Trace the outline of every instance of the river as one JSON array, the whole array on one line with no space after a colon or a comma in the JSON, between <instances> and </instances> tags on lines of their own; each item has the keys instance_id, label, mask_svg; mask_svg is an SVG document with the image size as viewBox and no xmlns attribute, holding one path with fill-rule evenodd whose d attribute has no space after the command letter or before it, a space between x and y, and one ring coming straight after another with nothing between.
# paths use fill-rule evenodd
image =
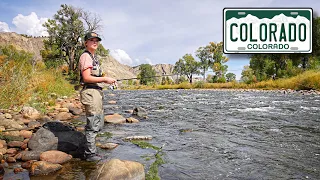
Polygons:
<instances>
[{"instance_id":1,"label":"river","mask_svg":"<svg viewBox=\"0 0 320 180\"><path fill-rule=\"evenodd\" d=\"M106 114L118 113L126 117L131 115L124 112L135 107L144 107L148 112L148 119L139 119L141 123L133 124L126 123L118 125L106 124L103 132L109 132L113 133L112 139L98 138L99 143L112 142L120 144L115 150L105 150L98 148L99 153L105 155L105 161L114 158L137 161L145 165L146 172L153 161L152 156L157 152L152 149L142 149L132 143L123 141L124 137L136 135L150 135L154 138L148 143L162 148L164 164L159 167L159 175L163 180L212 179L320 179L320 96L313 95L285 94L268 91L250 92L215 90L117 90L113 91L105 91L105 101L104 108ZM82 161L71 161L69 170L54 176L59 179L88 179L95 166ZM118 102L114 105L106 104L110 99ZM116 96L109 96L110 92ZM41 178L33 177L30 179L37 179ZM145 157L151 157L150 161Z\"/></svg>"}]
</instances>

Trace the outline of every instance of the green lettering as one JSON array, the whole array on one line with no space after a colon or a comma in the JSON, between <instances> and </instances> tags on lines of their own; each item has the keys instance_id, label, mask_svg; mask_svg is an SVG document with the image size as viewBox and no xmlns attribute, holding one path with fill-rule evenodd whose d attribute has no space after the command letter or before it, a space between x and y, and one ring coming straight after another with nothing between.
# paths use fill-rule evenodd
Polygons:
<instances>
[{"instance_id":1,"label":"green lettering","mask_svg":"<svg viewBox=\"0 0 320 180\"><path fill-rule=\"evenodd\" d=\"M260 40L263 42L267 40L267 25L265 23L261 23L263 24L260 24ZM261 36L263 35L262 32L262 26L264 26L264 38Z\"/></svg>"},{"instance_id":2,"label":"green lettering","mask_svg":"<svg viewBox=\"0 0 320 180\"><path fill-rule=\"evenodd\" d=\"M306 24L302 23L300 24L299 25L299 40L301 41L305 41L306 39ZM302 26L304 30L303 31L303 36L304 36L302 39L301 34L301 30L302 32L301 28Z\"/></svg>"},{"instance_id":3,"label":"green lettering","mask_svg":"<svg viewBox=\"0 0 320 180\"><path fill-rule=\"evenodd\" d=\"M257 39L253 39L252 36L253 36L252 23L250 23L250 42L257 42Z\"/></svg>"},{"instance_id":4,"label":"green lettering","mask_svg":"<svg viewBox=\"0 0 320 180\"><path fill-rule=\"evenodd\" d=\"M241 24L240 25L240 40L244 42L247 41L247 24L243 23ZM245 38L243 38L243 27L245 27Z\"/></svg>"},{"instance_id":5,"label":"green lettering","mask_svg":"<svg viewBox=\"0 0 320 180\"><path fill-rule=\"evenodd\" d=\"M284 23L282 23L281 26L280 35L279 39L280 43L284 38L284 41L287 41L286 38L287 40L285 30Z\"/></svg>"},{"instance_id":6,"label":"green lettering","mask_svg":"<svg viewBox=\"0 0 320 180\"><path fill-rule=\"evenodd\" d=\"M274 38L275 43L277 40L275 34L275 33L277 30L277 25L274 23L270 23L269 26L270 24L269 29L269 34L270 32L269 36L269 40L271 43L272 39L272 33ZM274 29L271 28L274 27Z\"/></svg>"},{"instance_id":7,"label":"green lettering","mask_svg":"<svg viewBox=\"0 0 320 180\"><path fill-rule=\"evenodd\" d=\"M289 42L293 42L296 41L296 24L294 23L289 23ZM292 36L292 28L290 27L293 27L293 39Z\"/></svg>"},{"instance_id":8,"label":"green lettering","mask_svg":"<svg viewBox=\"0 0 320 180\"><path fill-rule=\"evenodd\" d=\"M232 28L233 26L237 27L239 26L235 23L232 23L230 26L230 37L231 41L235 42L239 39L237 38L233 38L233 32Z\"/></svg>"}]
</instances>

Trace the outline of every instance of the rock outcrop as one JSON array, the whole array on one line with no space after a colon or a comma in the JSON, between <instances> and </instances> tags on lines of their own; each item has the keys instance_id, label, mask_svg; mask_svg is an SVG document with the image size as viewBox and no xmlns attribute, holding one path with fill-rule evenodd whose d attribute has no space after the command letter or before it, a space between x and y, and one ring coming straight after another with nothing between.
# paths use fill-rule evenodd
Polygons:
<instances>
[{"instance_id":1,"label":"rock outcrop","mask_svg":"<svg viewBox=\"0 0 320 180\"><path fill-rule=\"evenodd\" d=\"M25 37L14 32L1 32L0 35L0 46L8 45L12 45L16 47L19 50L23 50L27 52L33 53L35 56L35 60L37 61L42 60L42 58L40 52L44 47L44 45L43 40L46 38L42 37Z\"/></svg>"}]
</instances>

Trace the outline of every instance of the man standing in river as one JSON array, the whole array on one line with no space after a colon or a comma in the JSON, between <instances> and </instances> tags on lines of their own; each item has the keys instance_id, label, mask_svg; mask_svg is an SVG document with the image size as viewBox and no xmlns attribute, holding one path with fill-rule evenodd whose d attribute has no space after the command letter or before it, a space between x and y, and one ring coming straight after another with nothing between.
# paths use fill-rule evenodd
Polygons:
<instances>
[{"instance_id":1,"label":"man standing in river","mask_svg":"<svg viewBox=\"0 0 320 180\"><path fill-rule=\"evenodd\" d=\"M86 119L87 123L85 127L86 144L85 157L87 161L98 161L102 159L97 155L97 151L95 143L95 138L98 133L103 127L104 123L103 102L103 94L102 87L99 86L98 83L102 83L115 84L117 80L112 78L102 76L102 71L99 62L95 53L101 40L101 38L94 32L89 32L84 37L86 49L79 59L80 83L84 86L80 93L81 103L85 106L86 114Z\"/></svg>"}]
</instances>

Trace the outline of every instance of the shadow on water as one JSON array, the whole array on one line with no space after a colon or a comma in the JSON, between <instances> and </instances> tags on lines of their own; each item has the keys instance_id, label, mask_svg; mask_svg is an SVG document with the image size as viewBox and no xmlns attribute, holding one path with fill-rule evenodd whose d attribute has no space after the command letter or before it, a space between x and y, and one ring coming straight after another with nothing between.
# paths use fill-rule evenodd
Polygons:
<instances>
[{"instance_id":1,"label":"shadow on water","mask_svg":"<svg viewBox=\"0 0 320 180\"><path fill-rule=\"evenodd\" d=\"M303 179L307 178L314 179L320 179L320 120L319 116L320 112L319 96L285 95L272 92L247 92L200 90L188 90L130 91L119 90L111 92L116 96L107 96L111 91L105 91L105 101L113 100L118 101L116 105L104 104L105 114L119 113L127 118L131 115L124 112L137 106L147 109L148 119L139 119L141 123L116 125L106 124L103 132L111 132L113 135L111 139L99 138L98 142L112 142L120 144L115 150L105 150L98 148L99 153L105 155L105 161L114 158L137 161L145 165L146 173L154 160L146 157L151 157L157 152L152 149L142 149L129 142L123 141L125 137L135 135L150 135L154 138L148 143L163 148L165 164L159 166L159 174L162 179L170 180L177 179ZM88 179L91 173L97 165L81 161L73 160L53 178L62 179ZM41 177L32 177L33 180Z\"/></svg>"}]
</instances>

